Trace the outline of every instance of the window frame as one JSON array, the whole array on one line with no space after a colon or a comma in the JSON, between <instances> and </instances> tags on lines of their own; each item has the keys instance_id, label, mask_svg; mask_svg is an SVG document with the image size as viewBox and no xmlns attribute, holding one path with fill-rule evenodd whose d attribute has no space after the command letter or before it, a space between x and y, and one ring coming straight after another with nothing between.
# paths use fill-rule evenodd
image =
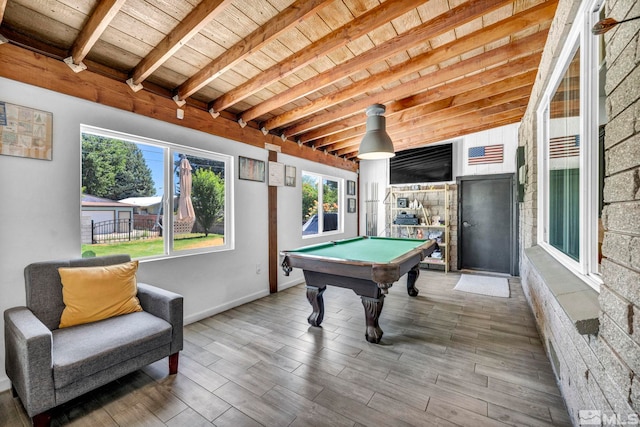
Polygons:
<instances>
[{"instance_id":1,"label":"window frame","mask_svg":"<svg viewBox=\"0 0 640 427\"><path fill-rule=\"evenodd\" d=\"M329 235L340 234L344 232L344 214L345 198L344 179L320 173L301 170L301 183L303 183L305 175L313 176L318 178L319 185L318 192L318 208L322 207L324 198L323 199L324 193L323 194L324 187L323 182L326 180L334 181L338 183L338 223L337 230L323 231L324 225L324 216L318 214L318 232L314 234L303 235L302 224L300 233L303 239L315 238Z\"/></svg>"},{"instance_id":2,"label":"window frame","mask_svg":"<svg viewBox=\"0 0 640 427\"><path fill-rule=\"evenodd\" d=\"M162 219L162 224L171 224L171 227L164 227L163 236L163 254L154 255L136 258L140 260L151 260L164 259L235 250L235 233L233 208L234 170L234 156L142 136L81 124L80 129L80 140L82 144L82 134L89 134L131 142L135 144L143 144L162 149L163 165L163 172ZM192 249L174 250L173 246L174 240L173 226L175 217L172 204L176 186L179 180L175 177L173 159L175 154L184 154L206 158L224 163L225 196L224 219L224 244Z\"/></svg>"},{"instance_id":3,"label":"window frame","mask_svg":"<svg viewBox=\"0 0 640 427\"><path fill-rule=\"evenodd\" d=\"M575 274L598 293L603 280L598 268L598 215L599 195L598 191L599 179L598 161L600 112L599 105L599 75L598 50L599 38L591 34L591 28L599 19L599 13L604 4L603 0L590 0L582 2L562 49L554 70L544 90L537 112L537 128L538 190L537 243L563 265ZM549 243L549 211L550 203L549 178L550 164L548 155L550 115L550 103L566 72L577 49L580 49L580 113L579 122L580 154L579 165L580 169L579 232L579 260L576 261Z\"/></svg>"}]
</instances>

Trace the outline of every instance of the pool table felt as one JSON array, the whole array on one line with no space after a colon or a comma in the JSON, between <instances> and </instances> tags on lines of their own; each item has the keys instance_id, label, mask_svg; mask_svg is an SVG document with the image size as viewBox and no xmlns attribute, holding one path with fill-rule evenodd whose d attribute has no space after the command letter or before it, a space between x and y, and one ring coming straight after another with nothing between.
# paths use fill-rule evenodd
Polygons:
<instances>
[{"instance_id":1,"label":"pool table felt","mask_svg":"<svg viewBox=\"0 0 640 427\"><path fill-rule=\"evenodd\" d=\"M429 241L412 239L405 239L383 238L370 237L368 238L356 238L335 242L331 242L304 247L288 252L323 257L347 260L377 263L388 263L410 251Z\"/></svg>"}]
</instances>

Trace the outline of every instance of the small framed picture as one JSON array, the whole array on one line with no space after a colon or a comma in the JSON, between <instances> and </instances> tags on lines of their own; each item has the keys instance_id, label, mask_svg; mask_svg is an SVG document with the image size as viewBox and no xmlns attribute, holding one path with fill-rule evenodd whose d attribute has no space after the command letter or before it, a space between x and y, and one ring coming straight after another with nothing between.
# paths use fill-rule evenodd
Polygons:
<instances>
[{"instance_id":1,"label":"small framed picture","mask_svg":"<svg viewBox=\"0 0 640 427\"><path fill-rule=\"evenodd\" d=\"M355 181L348 180L347 183L347 195L355 195L356 193L356 185Z\"/></svg>"},{"instance_id":2,"label":"small framed picture","mask_svg":"<svg viewBox=\"0 0 640 427\"><path fill-rule=\"evenodd\" d=\"M24 106L16 105L0 101L0 155L14 156L45 160L52 160L52 145L53 139L52 135L53 117L52 113Z\"/></svg>"},{"instance_id":3,"label":"small framed picture","mask_svg":"<svg viewBox=\"0 0 640 427\"><path fill-rule=\"evenodd\" d=\"M276 162L269 161L269 171L268 186L283 186L285 179L285 164Z\"/></svg>"},{"instance_id":4,"label":"small framed picture","mask_svg":"<svg viewBox=\"0 0 640 427\"><path fill-rule=\"evenodd\" d=\"M354 198L348 198L347 201L347 212L350 213L355 213L356 211L356 199Z\"/></svg>"},{"instance_id":5,"label":"small framed picture","mask_svg":"<svg viewBox=\"0 0 640 427\"><path fill-rule=\"evenodd\" d=\"M286 165L285 170L285 186L289 186L294 187L296 186L296 166Z\"/></svg>"},{"instance_id":6,"label":"small framed picture","mask_svg":"<svg viewBox=\"0 0 640 427\"><path fill-rule=\"evenodd\" d=\"M239 156L239 179L263 182L265 181L265 172L266 174L265 162L261 160L253 159Z\"/></svg>"}]
</instances>

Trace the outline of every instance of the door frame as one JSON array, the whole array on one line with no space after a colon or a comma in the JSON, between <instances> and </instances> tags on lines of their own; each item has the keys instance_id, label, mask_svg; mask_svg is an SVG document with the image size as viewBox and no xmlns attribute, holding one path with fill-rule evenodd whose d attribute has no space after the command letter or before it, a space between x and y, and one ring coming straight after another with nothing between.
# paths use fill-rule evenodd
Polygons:
<instances>
[{"instance_id":1,"label":"door frame","mask_svg":"<svg viewBox=\"0 0 640 427\"><path fill-rule=\"evenodd\" d=\"M457 206L458 210L457 219L457 243L458 247L457 254L457 269L461 271L462 263L462 220L463 216L462 199L462 188L465 181L491 180L504 179L510 179L510 186L511 190L509 194L510 217L511 221L510 228L510 241L511 251L509 273L513 276L519 276L519 247L517 238L518 228L517 190L516 173L503 173L501 174L459 176L456 178L457 190Z\"/></svg>"}]
</instances>

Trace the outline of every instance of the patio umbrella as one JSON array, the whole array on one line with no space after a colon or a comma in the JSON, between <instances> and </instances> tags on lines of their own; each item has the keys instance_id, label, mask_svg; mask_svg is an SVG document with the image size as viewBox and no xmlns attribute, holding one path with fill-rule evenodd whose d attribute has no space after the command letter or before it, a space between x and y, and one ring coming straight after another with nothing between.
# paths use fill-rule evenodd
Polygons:
<instances>
[{"instance_id":1,"label":"patio umbrella","mask_svg":"<svg viewBox=\"0 0 640 427\"><path fill-rule=\"evenodd\" d=\"M179 205L177 215L177 221L191 221L195 220L195 214L191 198L192 176L192 168L187 158L184 156L180 162L179 170L180 190Z\"/></svg>"}]
</instances>

